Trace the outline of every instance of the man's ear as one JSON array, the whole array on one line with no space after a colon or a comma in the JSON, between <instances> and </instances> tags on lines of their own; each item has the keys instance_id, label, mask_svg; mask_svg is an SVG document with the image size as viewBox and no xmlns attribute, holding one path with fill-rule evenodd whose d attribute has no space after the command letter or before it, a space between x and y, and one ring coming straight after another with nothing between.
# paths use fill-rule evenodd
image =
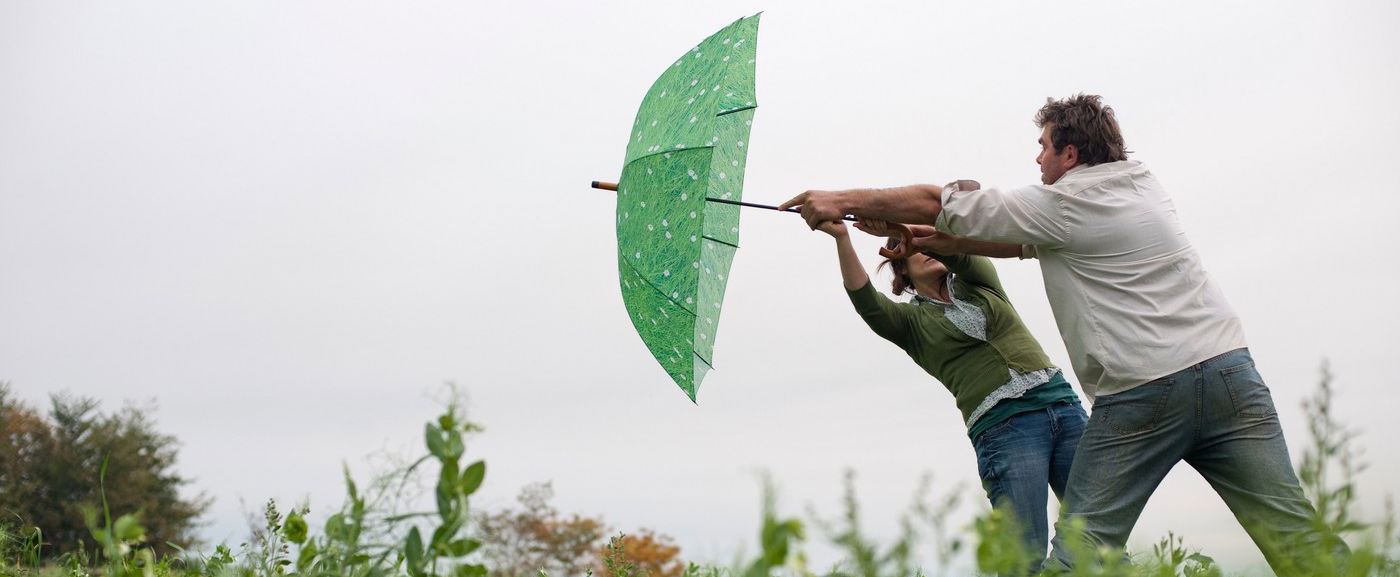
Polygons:
<instances>
[{"instance_id":1,"label":"man's ear","mask_svg":"<svg viewBox=\"0 0 1400 577\"><path fill-rule=\"evenodd\" d=\"M1063 166L1067 170L1078 165L1078 151L1076 146L1072 144L1067 144L1064 149L1063 152L1065 160Z\"/></svg>"}]
</instances>

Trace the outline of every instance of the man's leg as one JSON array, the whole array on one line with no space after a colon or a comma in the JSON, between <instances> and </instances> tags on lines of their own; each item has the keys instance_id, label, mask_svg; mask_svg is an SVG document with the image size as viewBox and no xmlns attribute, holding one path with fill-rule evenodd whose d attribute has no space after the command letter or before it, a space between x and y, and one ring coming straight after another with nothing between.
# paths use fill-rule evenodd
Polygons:
<instances>
[{"instance_id":1,"label":"man's leg","mask_svg":"<svg viewBox=\"0 0 1400 577\"><path fill-rule=\"evenodd\" d=\"M1259 547L1275 572L1281 575L1309 574L1307 563L1314 562L1319 553L1334 556L1344 562L1347 555L1344 543L1335 542L1339 550L1320 552L1324 539L1313 524L1315 510L1305 496L1293 470L1283 434L1269 391L1245 348L1205 364L1203 374L1205 381L1201 439L1186 460L1212 485Z\"/></svg>"},{"instance_id":2,"label":"man's leg","mask_svg":"<svg viewBox=\"0 0 1400 577\"><path fill-rule=\"evenodd\" d=\"M1124 392L1098 398L1077 449L1066 486L1048 568L1067 568L1076 563L1071 551L1102 546L1122 548L1148 499L1172 467L1186 455L1193 431L1197 369L1192 367ZM1083 522L1082 544L1067 542L1070 521Z\"/></svg>"},{"instance_id":3,"label":"man's leg","mask_svg":"<svg viewBox=\"0 0 1400 577\"><path fill-rule=\"evenodd\" d=\"M1022 540L1034 559L1031 570L1037 570L1048 546L1048 524L1046 516L1048 497L1047 480L1052 449L1051 432L1051 417L1048 410L1038 410L1015 415L979 435L974 444L978 458L979 473L992 505L1009 509L1022 529Z\"/></svg>"}]
</instances>

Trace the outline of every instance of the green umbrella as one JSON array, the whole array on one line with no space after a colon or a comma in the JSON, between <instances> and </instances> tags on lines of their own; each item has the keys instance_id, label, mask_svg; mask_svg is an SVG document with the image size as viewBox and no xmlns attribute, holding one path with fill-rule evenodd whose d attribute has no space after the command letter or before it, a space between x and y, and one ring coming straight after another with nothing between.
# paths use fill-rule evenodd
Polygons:
<instances>
[{"instance_id":1,"label":"green umbrella","mask_svg":"<svg viewBox=\"0 0 1400 577\"><path fill-rule=\"evenodd\" d=\"M759 14L738 20L709 37L676 60L655 82L643 100L631 132L620 182L616 184L619 276L624 302L634 326L651 353L693 402L703 377L712 366L714 345L729 268L738 246L739 210L749 133L756 104L755 89L756 38ZM594 183L595 187L612 189L608 183Z\"/></svg>"}]
</instances>

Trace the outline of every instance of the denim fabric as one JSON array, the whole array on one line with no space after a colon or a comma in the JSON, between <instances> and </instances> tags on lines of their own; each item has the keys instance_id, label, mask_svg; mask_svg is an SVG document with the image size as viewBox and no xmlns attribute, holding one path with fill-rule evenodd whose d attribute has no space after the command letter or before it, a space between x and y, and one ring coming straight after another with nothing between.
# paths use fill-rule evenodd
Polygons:
<instances>
[{"instance_id":1,"label":"denim fabric","mask_svg":"<svg viewBox=\"0 0 1400 577\"><path fill-rule=\"evenodd\" d=\"M973 441L978 461L979 474L991 504L1009 508L1023 529L1023 538L1029 550L1043 558L1049 542L1047 516L1048 486L1058 498L1062 498L1080 438L1088 419L1080 404L1062 401L1045 408L1017 414L981 433Z\"/></svg>"},{"instance_id":2,"label":"denim fabric","mask_svg":"<svg viewBox=\"0 0 1400 577\"><path fill-rule=\"evenodd\" d=\"M1185 460L1210 483L1278 572L1281 553L1261 541L1270 530L1293 539L1317 536L1310 522L1314 510L1303 493L1294 471L1271 396L1247 349L1237 349L1126 391L1097 398L1070 474L1049 566L1062 568L1070 566L1062 525L1070 518L1081 518L1085 524L1085 537L1091 544L1123 548L1150 495L1177 462Z\"/></svg>"}]
</instances>

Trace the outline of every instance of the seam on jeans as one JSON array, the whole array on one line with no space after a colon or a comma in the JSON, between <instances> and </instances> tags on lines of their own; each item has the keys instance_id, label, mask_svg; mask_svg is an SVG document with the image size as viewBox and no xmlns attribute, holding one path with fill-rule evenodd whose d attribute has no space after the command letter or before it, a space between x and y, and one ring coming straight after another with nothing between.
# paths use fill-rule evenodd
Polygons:
<instances>
[{"instance_id":1,"label":"seam on jeans","mask_svg":"<svg viewBox=\"0 0 1400 577\"><path fill-rule=\"evenodd\" d=\"M1159 397L1153 403L1151 414L1148 420L1139 428L1130 430L1116 424L1112 416L1115 405L1111 404L1103 408L1104 412L1104 417L1110 429L1120 434L1133 434L1155 430L1172 391L1175 380L1169 377L1163 377L1131 390L1136 390L1160 382L1165 383L1157 386L1165 387L1163 391L1154 393Z\"/></svg>"},{"instance_id":2,"label":"seam on jeans","mask_svg":"<svg viewBox=\"0 0 1400 577\"><path fill-rule=\"evenodd\" d=\"M1277 414L1276 407L1274 408L1271 397L1269 405L1272 410L1264 412L1246 412L1242 410L1240 397L1236 390L1236 385L1231 378L1236 374L1253 367L1256 363L1252 360L1239 366L1221 370L1220 375L1231 401L1236 416L1254 418L1268 417ZM1260 384L1268 395L1267 385L1263 383L1261 376Z\"/></svg>"},{"instance_id":3,"label":"seam on jeans","mask_svg":"<svg viewBox=\"0 0 1400 577\"><path fill-rule=\"evenodd\" d=\"M1249 347L1239 347L1241 348L1232 349L1218 354L1193 364L1190 366L1199 369L1203 369L1205 365L1210 364L1222 358L1237 352L1240 351L1247 351Z\"/></svg>"},{"instance_id":4,"label":"seam on jeans","mask_svg":"<svg viewBox=\"0 0 1400 577\"><path fill-rule=\"evenodd\" d=\"M1255 366L1255 362L1253 359L1240 365L1219 370L1222 376L1232 374L1249 368Z\"/></svg>"},{"instance_id":5,"label":"seam on jeans","mask_svg":"<svg viewBox=\"0 0 1400 577\"><path fill-rule=\"evenodd\" d=\"M976 438L973 440L974 444L978 444L991 433L1001 430L1010 426L1012 420L1024 414L1025 413L1019 413L1009 417L985 430L978 434Z\"/></svg>"},{"instance_id":6,"label":"seam on jeans","mask_svg":"<svg viewBox=\"0 0 1400 577\"><path fill-rule=\"evenodd\" d=\"M1203 430L1202 425L1204 410L1205 377L1202 371L1198 369L1195 380L1195 411L1193 429L1195 441L1199 441L1202 437Z\"/></svg>"},{"instance_id":7,"label":"seam on jeans","mask_svg":"<svg viewBox=\"0 0 1400 577\"><path fill-rule=\"evenodd\" d=\"M994 490L999 487L999 479L995 469L996 457L996 452L988 450L988 456L984 459L981 453L977 455L979 470L979 479L989 499L995 507L995 500L993 495L998 492ZM986 473L984 477L981 464L985 461L986 465Z\"/></svg>"}]
</instances>

